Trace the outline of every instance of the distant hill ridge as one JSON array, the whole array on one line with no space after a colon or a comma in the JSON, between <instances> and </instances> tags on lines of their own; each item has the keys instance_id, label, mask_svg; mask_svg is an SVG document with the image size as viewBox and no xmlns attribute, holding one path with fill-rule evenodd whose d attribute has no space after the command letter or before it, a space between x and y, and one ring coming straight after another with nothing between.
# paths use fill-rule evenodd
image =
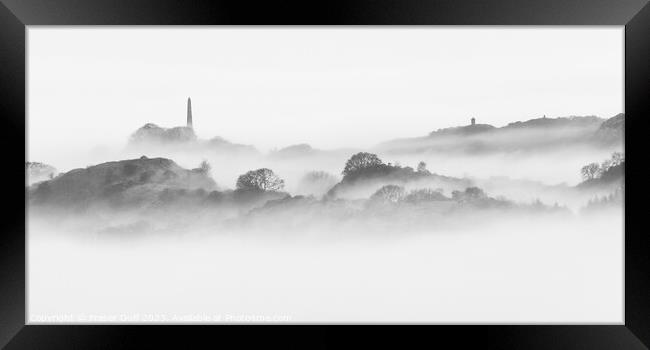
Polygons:
<instances>
[{"instance_id":1,"label":"distant hill ridge","mask_svg":"<svg viewBox=\"0 0 650 350\"><path fill-rule=\"evenodd\" d=\"M624 137L625 127L625 113L621 113L613 117L604 121L596 132L595 137L600 143L608 144L612 144L618 142L622 142Z\"/></svg>"},{"instance_id":2,"label":"distant hill ridge","mask_svg":"<svg viewBox=\"0 0 650 350\"><path fill-rule=\"evenodd\" d=\"M439 129L430 133L429 136L448 135L470 135L474 134L501 130L514 129L518 128L521 129L531 127L539 128L568 127L574 127L591 126L603 123L604 119L594 116L572 116L568 117L548 118L545 117L537 118L524 121L518 121L510 123L502 127L496 127L489 124L473 124L462 126Z\"/></svg>"},{"instance_id":3,"label":"distant hill ridge","mask_svg":"<svg viewBox=\"0 0 650 350\"><path fill-rule=\"evenodd\" d=\"M148 142L167 143L174 143L195 141L197 138L192 128L188 127L180 127L164 128L152 123L147 123L136 131L131 137L130 143L144 143Z\"/></svg>"},{"instance_id":4,"label":"distant hill ridge","mask_svg":"<svg viewBox=\"0 0 650 350\"><path fill-rule=\"evenodd\" d=\"M513 152L529 150L550 150L578 144L611 147L617 146L617 142L621 142L624 132L624 114L622 113L606 120L595 116L576 116L553 118L544 117L510 123L502 127L497 127L487 124L475 124L473 119L470 125L439 129L425 136L392 140L380 144L375 148L380 152L396 153L457 152L479 153L500 152Z\"/></svg>"},{"instance_id":5,"label":"distant hill ridge","mask_svg":"<svg viewBox=\"0 0 650 350\"><path fill-rule=\"evenodd\" d=\"M192 128L183 126L168 128L161 127L152 123L147 123L132 134L129 140L128 147L145 151L152 149L158 149L161 147L171 147L177 150L188 150L203 149L216 152L229 153L249 153L254 154L259 152L254 146L234 143L218 136L208 140L199 139Z\"/></svg>"}]
</instances>

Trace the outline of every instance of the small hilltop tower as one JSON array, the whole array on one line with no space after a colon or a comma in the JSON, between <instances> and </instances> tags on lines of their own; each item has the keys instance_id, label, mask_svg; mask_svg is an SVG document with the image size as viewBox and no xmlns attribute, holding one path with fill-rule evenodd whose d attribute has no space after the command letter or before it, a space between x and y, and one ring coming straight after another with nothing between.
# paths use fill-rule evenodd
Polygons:
<instances>
[{"instance_id":1,"label":"small hilltop tower","mask_svg":"<svg viewBox=\"0 0 650 350\"><path fill-rule=\"evenodd\" d=\"M474 117L472 117L471 120L471 124L472 126L475 125L475 121L476 121Z\"/></svg>"},{"instance_id":2,"label":"small hilltop tower","mask_svg":"<svg viewBox=\"0 0 650 350\"><path fill-rule=\"evenodd\" d=\"M188 97L187 104L187 127L193 129L192 113L191 106L191 98Z\"/></svg>"}]
</instances>

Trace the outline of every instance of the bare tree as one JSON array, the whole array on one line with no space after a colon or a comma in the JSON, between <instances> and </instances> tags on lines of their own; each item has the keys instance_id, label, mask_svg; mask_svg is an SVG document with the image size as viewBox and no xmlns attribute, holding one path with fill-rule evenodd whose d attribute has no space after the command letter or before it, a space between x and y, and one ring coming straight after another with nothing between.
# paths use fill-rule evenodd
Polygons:
<instances>
[{"instance_id":1,"label":"bare tree","mask_svg":"<svg viewBox=\"0 0 650 350\"><path fill-rule=\"evenodd\" d=\"M284 187L284 180L280 179L271 169L265 168L249 171L238 178L236 185L237 189L244 190L278 191Z\"/></svg>"}]
</instances>

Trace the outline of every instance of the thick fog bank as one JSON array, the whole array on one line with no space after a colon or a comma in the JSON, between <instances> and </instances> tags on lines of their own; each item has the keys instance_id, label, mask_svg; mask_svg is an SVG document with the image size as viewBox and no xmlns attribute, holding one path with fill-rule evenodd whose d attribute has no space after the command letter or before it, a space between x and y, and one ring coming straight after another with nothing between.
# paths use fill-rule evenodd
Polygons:
<instances>
[{"instance_id":1,"label":"thick fog bank","mask_svg":"<svg viewBox=\"0 0 650 350\"><path fill-rule=\"evenodd\" d=\"M93 151L80 158L68 153L61 162L27 163L28 180L46 178L27 187L28 241L28 320L35 323L64 322L134 323L149 322L196 323L293 322L526 322L622 322L624 159L621 144L574 141L573 133L546 138L545 134L499 133L498 137L470 136L462 141L441 131L444 143L416 139L399 150L376 148L376 154L347 149L319 150L303 143L264 153L253 148L219 139L162 147Z\"/></svg>"},{"instance_id":2,"label":"thick fog bank","mask_svg":"<svg viewBox=\"0 0 650 350\"><path fill-rule=\"evenodd\" d=\"M538 182L545 185L553 186L563 184L573 186L581 181L580 168L586 164L608 158L612 152L622 150L622 147L603 148L590 148L579 147L538 153L520 152L499 153L483 155L469 154L415 153L402 153L398 154L382 152L377 153L385 162L415 168L419 162L424 161L431 172L447 176L485 180L495 177ZM208 161L212 167L211 176L221 189L233 189L238 176L252 169L265 168L271 169L285 181L285 190L293 194L310 194L323 195L323 189L306 188L301 183L306 174L315 171L322 171L340 178L344 163L356 151L335 150L301 156L279 157L261 154L215 154L207 152L190 153L160 150L147 152L131 150L117 150L100 155L96 154L76 157L67 157L58 161L48 161L63 172L119 159L139 158L142 154L150 158L161 157L172 159L181 166L188 169L195 168L204 160Z\"/></svg>"},{"instance_id":3,"label":"thick fog bank","mask_svg":"<svg viewBox=\"0 0 650 350\"><path fill-rule=\"evenodd\" d=\"M45 226L32 219L28 224L28 320L32 322L429 322L622 322L623 288L623 210L605 210L593 215L566 217L508 217L486 224L468 219L462 230L426 230L411 234L395 231L390 234L375 235L371 232L341 235L336 230L287 235L269 230L255 234L201 230L170 235L106 236L88 235L84 232L60 232L56 226Z\"/></svg>"}]
</instances>

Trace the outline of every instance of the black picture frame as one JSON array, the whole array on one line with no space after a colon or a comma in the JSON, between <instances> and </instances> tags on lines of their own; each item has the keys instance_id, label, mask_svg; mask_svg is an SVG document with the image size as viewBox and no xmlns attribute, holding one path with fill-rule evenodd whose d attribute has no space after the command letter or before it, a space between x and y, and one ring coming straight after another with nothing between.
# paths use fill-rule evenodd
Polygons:
<instances>
[{"instance_id":1,"label":"black picture frame","mask_svg":"<svg viewBox=\"0 0 650 350\"><path fill-rule=\"evenodd\" d=\"M151 348L161 345L190 347L185 343L199 341L218 346L226 344L318 348L340 344L344 335L346 345L404 345L420 342L429 346L452 344L453 348L464 348L473 345L481 348L522 349L646 349L650 342L650 240L642 221L646 208L643 204L648 192L643 183L644 137L648 130L650 86L650 7L647 0L529 0L357 1L335 2L279 1L254 4L248 2L147 0L0 0L0 115L3 125L0 142L4 163L4 208L0 236L0 345L10 349L113 349L126 347ZM26 25L205 25L533 25L625 25L625 38L626 188L625 213L625 325L530 325L381 327L339 326L89 326L25 325L25 209L17 206L26 197L19 184L26 181L18 163L24 161L26 140L25 51Z\"/></svg>"}]
</instances>

